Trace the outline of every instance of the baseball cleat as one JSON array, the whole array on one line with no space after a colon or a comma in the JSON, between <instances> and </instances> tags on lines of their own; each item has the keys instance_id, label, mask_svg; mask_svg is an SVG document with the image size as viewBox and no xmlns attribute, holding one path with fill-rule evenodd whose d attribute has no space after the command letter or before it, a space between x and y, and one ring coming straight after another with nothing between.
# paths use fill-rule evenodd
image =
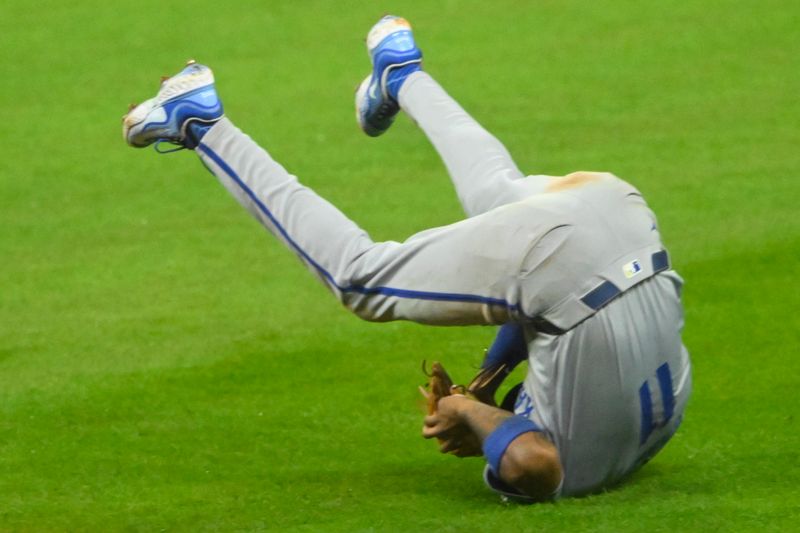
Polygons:
<instances>
[{"instance_id":1,"label":"baseball cleat","mask_svg":"<svg viewBox=\"0 0 800 533\"><path fill-rule=\"evenodd\" d=\"M367 48L373 67L372 73L364 79L357 89L355 99L357 121L364 132L371 136L382 135L391 125L399 110L398 93L403 81L413 72L421 69L422 53L415 43L410 25L404 18L388 15L378 21L370 30L367 37Z\"/></svg>"},{"instance_id":2,"label":"baseball cleat","mask_svg":"<svg viewBox=\"0 0 800 533\"><path fill-rule=\"evenodd\" d=\"M130 146L142 148L157 142L156 149L159 143L166 142L186 148L196 147L202 134L223 116L223 106L215 91L213 74L210 68L190 60L182 71L171 77L162 78L161 86L156 96L138 105L133 106L123 118L123 137Z\"/></svg>"}]
</instances>

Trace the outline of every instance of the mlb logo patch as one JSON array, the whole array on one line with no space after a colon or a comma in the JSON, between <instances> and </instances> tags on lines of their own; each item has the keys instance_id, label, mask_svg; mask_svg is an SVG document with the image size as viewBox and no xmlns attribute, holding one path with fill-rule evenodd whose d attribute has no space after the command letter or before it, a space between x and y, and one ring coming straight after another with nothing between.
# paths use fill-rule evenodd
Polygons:
<instances>
[{"instance_id":1,"label":"mlb logo patch","mask_svg":"<svg viewBox=\"0 0 800 533\"><path fill-rule=\"evenodd\" d=\"M632 261L628 263L623 266L623 272L626 278L631 278L637 275L642 269L638 259Z\"/></svg>"}]
</instances>

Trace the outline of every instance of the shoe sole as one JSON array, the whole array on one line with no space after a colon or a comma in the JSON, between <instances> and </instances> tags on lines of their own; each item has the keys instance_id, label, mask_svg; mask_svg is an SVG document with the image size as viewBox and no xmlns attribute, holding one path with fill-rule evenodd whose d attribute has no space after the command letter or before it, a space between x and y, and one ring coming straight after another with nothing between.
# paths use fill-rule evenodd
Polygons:
<instances>
[{"instance_id":1,"label":"shoe sole","mask_svg":"<svg viewBox=\"0 0 800 533\"><path fill-rule=\"evenodd\" d=\"M367 38L367 48L370 55L380 44L385 38L394 33L400 31L413 31L410 24L405 18L397 17L380 21L369 31Z\"/></svg>"}]
</instances>

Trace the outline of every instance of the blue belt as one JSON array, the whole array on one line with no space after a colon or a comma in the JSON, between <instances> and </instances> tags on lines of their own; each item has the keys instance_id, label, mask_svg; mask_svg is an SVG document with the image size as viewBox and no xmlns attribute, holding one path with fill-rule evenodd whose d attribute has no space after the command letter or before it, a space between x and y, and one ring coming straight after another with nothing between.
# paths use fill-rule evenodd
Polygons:
<instances>
[{"instance_id":1,"label":"blue belt","mask_svg":"<svg viewBox=\"0 0 800 533\"><path fill-rule=\"evenodd\" d=\"M601 309L622 293L622 290L610 281L606 280L580 298L581 302L596 311ZM547 334L558 335L565 333L565 330L540 317L535 317L532 322L537 331ZM652 254L651 258L653 271L653 275L669 269L669 259L666 250L661 250Z\"/></svg>"}]
</instances>

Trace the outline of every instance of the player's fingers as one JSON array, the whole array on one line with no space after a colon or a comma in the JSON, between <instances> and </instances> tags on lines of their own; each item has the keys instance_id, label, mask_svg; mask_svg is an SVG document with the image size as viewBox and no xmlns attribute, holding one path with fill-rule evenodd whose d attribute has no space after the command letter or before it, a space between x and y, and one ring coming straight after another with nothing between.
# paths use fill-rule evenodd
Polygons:
<instances>
[{"instance_id":1,"label":"player's fingers","mask_svg":"<svg viewBox=\"0 0 800 533\"><path fill-rule=\"evenodd\" d=\"M423 428L423 438L431 438L436 437L440 439L447 439L451 437L452 433L452 428L446 426L441 423L434 423L436 424L426 425Z\"/></svg>"},{"instance_id":2,"label":"player's fingers","mask_svg":"<svg viewBox=\"0 0 800 533\"><path fill-rule=\"evenodd\" d=\"M434 414L433 415L429 415L424 418L424 426L428 427L432 427L437 425L440 421L440 417L438 415Z\"/></svg>"},{"instance_id":3,"label":"player's fingers","mask_svg":"<svg viewBox=\"0 0 800 533\"><path fill-rule=\"evenodd\" d=\"M475 448L467 444L465 444L453 451L452 454L460 458L481 456L482 454L481 450Z\"/></svg>"},{"instance_id":4,"label":"player's fingers","mask_svg":"<svg viewBox=\"0 0 800 533\"><path fill-rule=\"evenodd\" d=\"M440 445L440 453L447 453L456 452L461 445L459 441L455 439L448 439L442 441Z\"/></svg>"},{"instance_id":5,"label":"player's fingers","mask_svg":"<svg viewBox=\"0 0 800 533\"><path fill-rule=\"evenodd\" d=\"M430 393L427 391L426 391L424 387L420 386L418 388L419 391L426 400L428 400L430 397Z\"/></svg>"},{"instance_id":6,"label":"player's fingers","mask_svg":"<svg viewBox=\"0 0 800 533\"><path fill-rule=\"evenodd\" d=\"M424 438L428 439L441 436L442 432L440 427L436 426L432 426L430 427L424 427L422 433Z\"/></svg>"}]
</instances>

